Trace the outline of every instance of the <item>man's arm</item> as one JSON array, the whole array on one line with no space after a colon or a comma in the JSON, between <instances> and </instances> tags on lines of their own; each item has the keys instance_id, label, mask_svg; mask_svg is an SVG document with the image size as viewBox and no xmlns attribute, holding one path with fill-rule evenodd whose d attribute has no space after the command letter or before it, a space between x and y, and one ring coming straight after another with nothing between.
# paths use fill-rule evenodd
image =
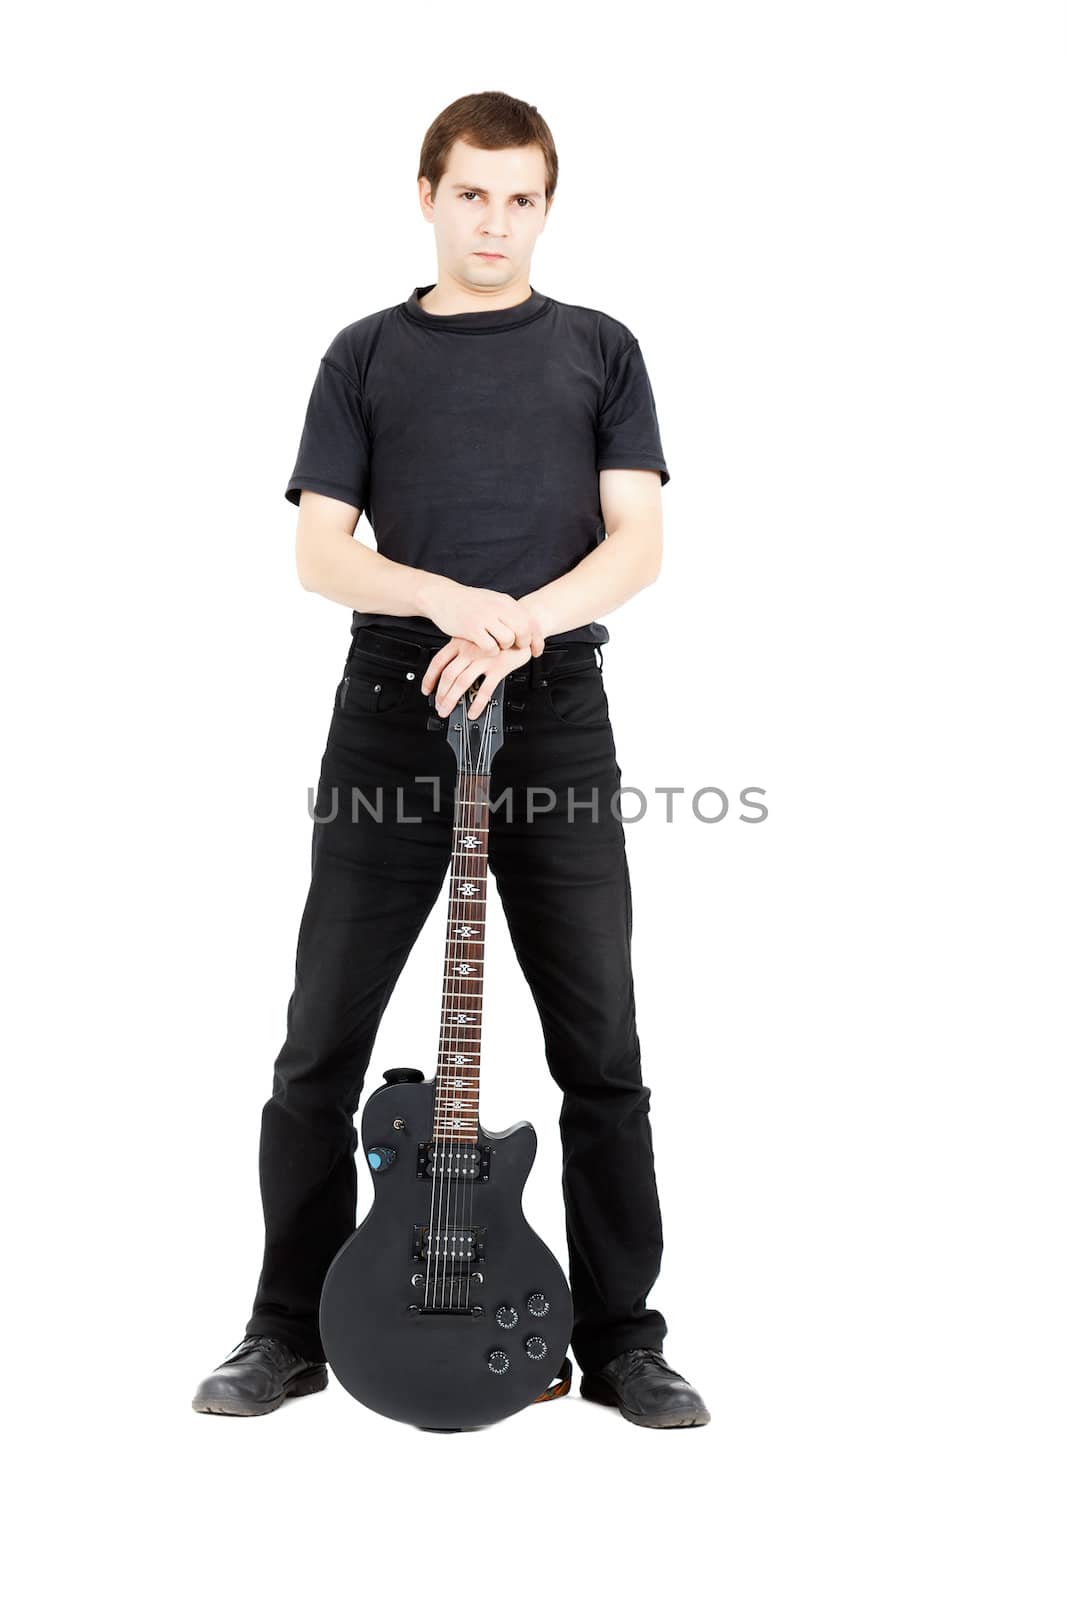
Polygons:
<instances>
[{"instance_id":1,"label":"man's arm","mask_svg":"<svg viewBox=\"0 0 1067 1600\"><path fill-rule=\"evenodd\" d=\"M532 614L545 638L585 624L613 611L658 577L662 562L662 482L660 472L641 469L603 469L599 475L601 508L607 537L571 570L537 590L520 597L520 602Z\"/></svg>"},{"instance_id":2,"label":"man's arm","mask_svg":"<svg viewBox=\"0 0 1067 1600\"><path fill-rule=\"evenodd\" d=\"M391 560L352 537L362 509L340 500L305 489L301 490L296 537L297 576L303 587L355 610L399 617L427 616L445 633L470 640L488 655L519 645L538 655L543 648L543 636L527 608L507 594L463 585L442 575Z\"/></svg>"},{"instance_id":3,"label":"man's arm","mask_svg":"<svg viewBox=\"0 0 1067 1600\"><path fill-rule=\"evenodd\" d=\"M352 537L362 510L339 500L304 489L301 493L296 532L296 563L298 578L304 588L356 610L400 616L425 615L419 596L422 584L431 575L423 570L390 560Z\"/></svg>"},{"instance_id":4,"label":"man's arm","mask_svg":"<svg viewBox=\"0 0 1067 1600\"><path fill-rule=\"evenodd\" d=\"M571 570L539 589L521 597L521 602L545 637L574 628L612 611L659 576L662 558L661 473L657 470L621 468L600 471L601 506L607 537ZM437 714L447 716L476 677L484 678L468 709L468 718L480 715L500 679L527 658L522 652L503 650L494 661L455 637L429 663L420 688L428 694L436 687Z\"/></svg>"}]
</instances>

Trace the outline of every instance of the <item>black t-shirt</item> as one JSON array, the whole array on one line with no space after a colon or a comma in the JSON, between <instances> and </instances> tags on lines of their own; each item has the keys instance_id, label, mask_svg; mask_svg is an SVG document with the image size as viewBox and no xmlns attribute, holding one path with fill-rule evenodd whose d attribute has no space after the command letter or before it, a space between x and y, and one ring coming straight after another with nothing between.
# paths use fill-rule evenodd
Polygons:
<instances>
[{"instance_id":1,"label":"black t-shirt","mask_svg":"<svg viewBox=\"0 0 1067 1600\"><path fill-rule=\"evenodd\" d=\"M341 329L322 357L309 401L296 463L285 494L296 505L304 487L361 508L380 552L390 559L519 598L568 572L605 537L597 475L603 467L658 469L664 486L670 477L662 452L654 399L639 343L626 326L602 312L557 301L534 290L524 302L504 309L437 315L421 307L428 285L414 288L407 301L367 316ZM382 626L440 645L448 638L429 618L355 612L351 626ZM610 636L604 624L592 622L551 636L552 640L604 642Z\"/></svg>"}]
</instances>

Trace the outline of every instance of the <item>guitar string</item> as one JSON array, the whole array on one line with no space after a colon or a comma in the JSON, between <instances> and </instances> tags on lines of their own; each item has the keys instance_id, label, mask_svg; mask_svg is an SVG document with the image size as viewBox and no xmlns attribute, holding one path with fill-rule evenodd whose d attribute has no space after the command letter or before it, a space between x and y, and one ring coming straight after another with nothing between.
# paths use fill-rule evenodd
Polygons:
<instances>
[{"instance_id":1,"label":"guitar string","mask_svg":"<svg viewBox=\"0 0 1067 1600\"><path fill-rule=\"evenodd\" d=\"M456 1246L461 1238L464 1186L459 1169L459 1154L466 1144L461 1135L468 1130L459 1127L459 1107L465 1099L456 1085L459 1050L459 1024L456 1013L463 1017L467 1010L467 979L471 974L459 973L459 990L450 1009L450 1034L451 1116L446 1173L448 1177L448 1201L445 1214L446 1236L451 1238L451 1274L448 1280L448 1309L455 1310L458 1293L458 1263L456 1259ZM465 692L458 703L461 710L464 759L462 766L461 795L456 813L456 846L469 836L475 765L472 755L472 727L468 714L467 697ZM466 885L467 875L465 871L456 887L456 902L451 919L457 931L462 924L458 916L462 895L459 891L459 883ZM466 1092L468 1080L465 1068L460 1076ZM461 953L462 943L456 933L456 950ZM453 861L461 861L461 855L456 847Z\"/></svg>"},{"instance_id":2,"label":"guitar string","mask_svg":"<svg viewBox=\"0 0 1067 1600\"><path fill-rule=\"evenodd\" d=\"M479 1059L477 1070L469 1062L471 1076L465 1068L463 1075L467 1091L480 1078L481 1010L484 1004L485 917L485 863L481 849L481 820L483 805L479 780L488 770L489 728L495 700L492 694L483 716L477 761L468 763L472 768L470 805L474 820L467 819L469 835L477 840L476 866L473 881L481 887L481 979L472 986L479 992L479 1014L474 1030L479 1042ZM473 1200L474 1180L471 1172L458 1176L458 1219L461 1238L471 1237L471 1253L462 1282L464 1310L470 1308L470 1276L473 1265ZM474 1139L466 1145L469 1152L478 1152L478 1126L476 1121L473 1129ZM465 717L468 742L473 732L469 720ZM466 1015L469 996L465 996L462 1011Z\"/></svg>"},{"instance_id":3,"label":"guitar string","mask_svg":"<svg viewBox=\"0 0 1067 1600\"><path fill-rule=\"evenodd\" d=\"M453 1166L461 1146L455 1134L460 1118L456 1082L455 1057L458 1053L458 1028L455 1018L455 1009L464 1009L467 975L459 974L458 995L454 992L448 1023L451 1114L446 1170L448 1182L448 1208L446 1212L446 1228L452 1241L451 1274L448 1281L448 1309L453 1311L456 1292L456 1263L455 1250L458 1216L451 1212L456 1184ZM456 835L454 859L458 867L460 860L460 842L465 835L471 776L471 732L466 691L457 703L463 730L464 759L459 800L456 812ZM461 926L458 914L462 898L460 890L466 876L454 877L454 898L451 915L456 932L456 951L461 953L463 946L457 929Z\"/></svg>"},{"instance_id":4,"label":"guitar string","mask_svg":"<svg viewBox=\"0 0 1067 1600\"><path fill-rule=\"evenodd\" d=\"M448 1131L445 1155L446 1198L445 1207L445 1240L455 1225L451 1218L453 1191L452 1165L455 1153L455 1125L458 1120L457 1112L454 1061L456 1040L454 1014L457 999L455 978L461 944L458 932L459 923L456 915L460 899L459 842L463 836L468 778L470 767L470 728L465 692L457 702L463 733L463 757L460 767L454 819L453 860L449 918L454 940L450 979L450 1003L447 1009L442 1052L442 1074L444 1070L444 1060L448 1062L451 1114L447 1121ZM455 1258L453 1245L451 1273L448 1279L448 1309L452 1310L455 1291ZM458 974L460 990L465 986L464 975Z\"/></svg>"},{"instance_id":5,"label":"guitar string","mask_svg":"<svg viewBox=\"0 0 1067 1600\"><path fill-rule=\"evenodd\" d=\"M479 991L478 1014L475 1023L475 1031L478 1042L478 1063L470 1081L480 1088L480 1067L482 1036L481 1024L484 1011L485 943L487 912L487 881L488 821L483 794L484 784L477 789L474 804L475 820L470 833L478 840L477 870L476 879L481 885L481 980L477 987ZM475 1258L473 1235L474 1194L476 1181L480 1180L480 1162L475 1160L460 1187L464 1202L461 1206L463 1231L471 1238L471 1255L464 1281L464 1307L469 1310L471 1274ZM496 698L491 694L485 713L479 749L478 776L483 779L488 773L491 717L495 712ZM473 1152L477 1157L479 1128L477 1119L474 1128Z\"/></svg>"},{"instance_id":6,"label":"guitar string","mask_svg":"<svg viewBox=\"0 0 1067 1600\"><path fill-rule=\"evenodd\" d=\"M431 1126L431 1137L428 1154L431 1165L431 1190L427 1239L424 1308L438 1307L438 1280L440 1260L440 1228L439 1179L442 1167L442 1155L438 1132L444 1053L444 1037L448 1013L450 984L453 963L451 902L454 888L455 838L456 817L454 813L452 839L452 858L449 881L449 900L446 928L446 947L442 994L444 1015L439 1043ZM459 791L458 779L454 811L458 813Z\"/></svg>"},{"instance_id":7,"label":"guitar string","mask_svg":"<svg viewBox=\"0 0 1067 1600\"><path fill-rule=\"evenodd\" d=\"M478 789L475 801L475 822L470 831L478 841L477 879L482 887L482 981L478 985L478 1013L475 1022L475 1035L478 1041L478 1063L470 1079L478 1087L482 1081L482 1019L485 1012L485 926L488 919L488 852L491 846L482 784ZM464 1307L470 1308L470 1273L474 1267L474 1206L475 1182L480 1181L480 1163L476 1159L466 1177L466 1189L460 1188L466 1202L462 1207L464 1232L470 1235L470 1260L464 1284ZM478 752L478 778L484 778L490 769L490 737L491 719L496 712L496 694L491 694L485 714ZM475 1119L474 1134L474 1155L478 1153L478 1123Z\"/></svg>"},{"instance_id":8,"label":"guitar string","mask_svg":"<svg viewBox=\"0 0 1067 1600\"><path fill-rule=\"evenodd\" d=\"M457 1116L455 1075L453 1071L449 1085L452 1101L448 1135L436 1137L432 1128L432 1174L429 1251L425 1303L429 1301L432 1282L434 1307L441 1305L438 1296L439 1279L449 1270L448 1238L452 1240L450 1275L448 1281L449 1310L456 1292L456 1244L462 1207L458 1202L454 1220L452 1216L453 1184L453 1163L458 1154L455 1129L461 1119ZM472 773L471 752L471 724L464 699L457 703L462 705L463 747L453 826L453 865L451 874L445 983L445 1021L440 1042L437 1092L441 1090L445 1058L457 1055L454 1017L456 996L454 978L459 975L462 989L466 987L464 974L455 974L459 947L454 930L459 925L455 918L458 900L455 866L458 859L457 842L466 835L469 825L466 815L466 776ZM445 1168L440 1189L442 1204L437 1204L439 1170ZM443 1105L439 1105L439 1123L445 1116ZM462 1197L463 1188L461 1180L455 1193ZM486 751L487 743L483 738L480 753ZM448 1065L452 1068L457 1064L449 1058ZM435 1091L435 1102L443 1098ZM469 1269L466 1280L469 1296Z\"/></svg>"},{"instance_id":9,"label":"guitar string","mask_svg":"<svg viewBox=\"0 0 1067 1600\"><path fill-rule=\"evenodd\" d=\"M432 1164L432 1181L427 1278L427 1294L433 1284L432 1307L440 1310L439 1281L443 1273L442 1258L442 1241L447 1222L449 1192L444 1124L443 1083L448 1049L456 952L453 910L456 892L456 846L461 815L465 756L461 753L457 763L458 768L455 794L446 936L446 954L443 990L444 1012L439 1043L430 1152Z\"/></svg>"}]
</instances>

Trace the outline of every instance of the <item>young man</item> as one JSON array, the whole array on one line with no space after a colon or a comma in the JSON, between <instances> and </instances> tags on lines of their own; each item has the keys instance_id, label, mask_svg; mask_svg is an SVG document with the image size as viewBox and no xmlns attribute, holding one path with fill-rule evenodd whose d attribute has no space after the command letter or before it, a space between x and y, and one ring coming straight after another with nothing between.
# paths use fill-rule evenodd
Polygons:
<instances>
[{"instance_id":1,"label":"young man","mask_svg":"<svg viewBox=\"0 0 1067 1600\"><path fill-rule=\"evenodd\" d=\"M701 1425L709 1418L700 1396L663 1358L665 1319L645 1301L661 1267L662 1231L630 966L631 900L623 826L611 807L620 779L598 651L609 632L598 620L655 579L661 562L661 486L668 482L651 388L636 338L615 318L542 295L529 284L531 256L552 202L559 167L550 131L536 109L501 93L466 95L439 115L424 139L418 179L422 211L436 231L437 282L341 330L321 359L287 496L299 509L296 562L303 586L353 608L352 640L322 760L308 899L301 922L287 1032L261 1122L260 1173L266 1234L262 1271L244 1338L195 1392L196 1410L255 1416L327 1384L317 1307L327 1267L356 1226L355 1116L381 1015L450 867L456 762L440 721L481 678L467 714L475 718L497 692L506 739L491 767L491 802L510 786L513 808L490 811L488 862L544 1030L547 1064L560 1088L564 1200L580 1392L645 1427ZM376 815L328 797L357 789L385 803ZM351 537L362 510L375 529L377 551Z\"/></svg>"}]
</instances>

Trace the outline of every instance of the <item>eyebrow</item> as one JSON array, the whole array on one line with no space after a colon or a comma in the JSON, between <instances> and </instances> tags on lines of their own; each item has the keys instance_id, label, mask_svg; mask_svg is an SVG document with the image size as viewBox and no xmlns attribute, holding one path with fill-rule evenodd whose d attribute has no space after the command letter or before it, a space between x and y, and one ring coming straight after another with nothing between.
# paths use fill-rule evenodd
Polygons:
<instances>
[{"instance_id":1,"label":"eyebrow","mask_svg":"<svg viewBox=\"0 0 1067 1600\"><path fill-rule=\"evenodd\" d=\"M472 183L457 183L452 186L455 192L470 191L485 195L489 191ZM508 198L524 197L533 198L544 198L543 192L534 190L526 190L517 192Z\"/></svg>"}]
</instances>

